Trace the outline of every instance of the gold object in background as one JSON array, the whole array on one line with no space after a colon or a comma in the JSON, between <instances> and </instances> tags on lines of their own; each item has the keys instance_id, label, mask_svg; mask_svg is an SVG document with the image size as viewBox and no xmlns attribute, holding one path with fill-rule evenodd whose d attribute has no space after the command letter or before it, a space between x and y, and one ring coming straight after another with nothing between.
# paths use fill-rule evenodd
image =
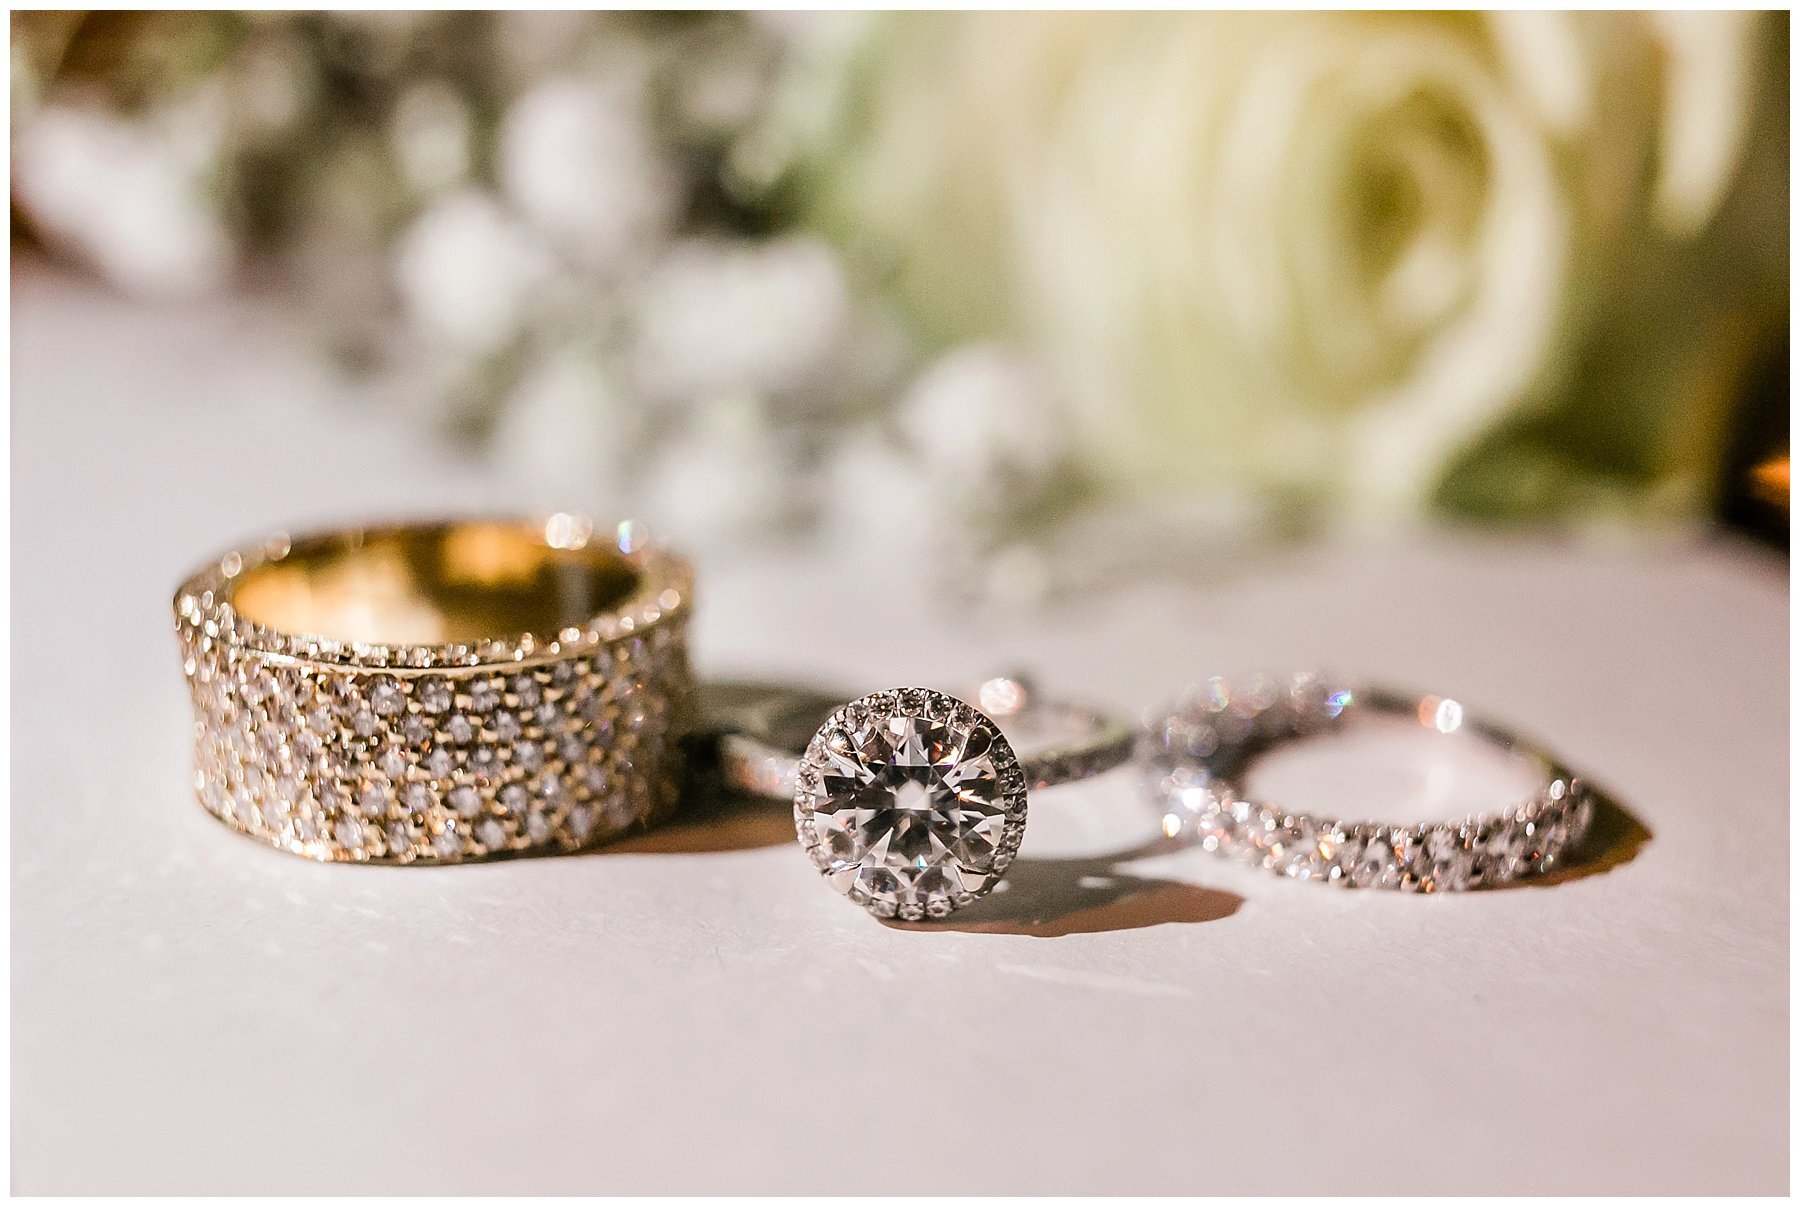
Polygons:
<instances>
[{"instance_id":1,"label":"gold object in background","mask_svg":"<svg viewBox=\"0 0 1800 1207\"><path fill-rule=\"evenodd\" d=\"M1791 510L1790 459L1787 453L1756 465L1750 473L1752 493L1761 501L1786 513Z\"/></svg>"},{"instance_id":2,"label":"gold object in background","mask_svg":"<svg viewBox=\"0 0 1800 1207\"><path fill-rule=\"evenodd\" d=\"M229 553L184 582L175 599L177 628L195 709L195 789L207 810L234 829L296 854L334 862L443 862L511 853L544 853L590 846L664 814L676 803L677 739L685 725L692 688L684 643L693 572L679 556L656 548L626 551L592 539L591 523L560 513L541 521L447 523L344 531L293 541L279 535L254 551Z\"/></svg>"}]
</instances>

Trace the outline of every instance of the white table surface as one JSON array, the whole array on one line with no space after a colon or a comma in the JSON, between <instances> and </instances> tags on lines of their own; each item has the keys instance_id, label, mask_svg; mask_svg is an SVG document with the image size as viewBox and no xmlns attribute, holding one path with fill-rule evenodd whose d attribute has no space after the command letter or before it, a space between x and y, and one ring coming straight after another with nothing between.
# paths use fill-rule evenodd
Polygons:
<instances>
[{"instance_id":1,"label":"white table surface","mask_svg":"<svg viewBox=\"0 0 1800 1207\"><path fill-rule=\"evenodd\" d=\"M1210 583L1142 585L1022 618L946 612L905 576L824 574L796 557L707 564L694 644L698 668L866 689L1017 664L1133 709L1201 674L1314 665L1445 692L1544 738L1630 809L1653 835L1627 862L1552 886L1428 898L1290 884L1189 850L1115 869L1110 859L1154 825L1125 774L1066 789L1040 801L1011 888L932 934L881 926L816 883L780 810L702 820L588 856L427 870L320 866L256 847L208 819L190 797L187 710L167 608L179 575L242 537L340 520L551 503L428 441L318 368L285 319L256 304L143 308L27 265L13 289L12 1164L15 1191L862 1192L1785 1191L1788 1137L1788 594L1785 564L1732 538L1636 549L1442 535L1384 546L1279 552Z\"/></svg>"}]
</instances>

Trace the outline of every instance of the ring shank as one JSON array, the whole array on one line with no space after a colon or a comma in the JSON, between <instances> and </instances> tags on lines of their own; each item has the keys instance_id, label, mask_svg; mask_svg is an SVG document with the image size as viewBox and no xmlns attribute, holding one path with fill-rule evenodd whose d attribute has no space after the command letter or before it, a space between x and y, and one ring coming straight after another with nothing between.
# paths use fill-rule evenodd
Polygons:
<instances>
[{"instance_id":1,"label":"ring shank","mask_svg":"<svg viewBox=\"0 0 1800 1207\"><path fill-rule=\"evenodd\" d=\"M990 718L996 721L1017 721L1031 730L1058 734L1055 739L1017 757L1029 790L1043 788L1088 778L1114 768L1132 757L1138 737L1129 725L1098 710L1076 704L1042 700L1033 692L1018 709ZM719 728L719 760L722 779L731 790L771 799L792 800L796 793L801 750L775 737L777 716L741 709L736 716L712 718ZM809 735L817 725L816 719L803 731Z\"/></svg>"}]
</instances>

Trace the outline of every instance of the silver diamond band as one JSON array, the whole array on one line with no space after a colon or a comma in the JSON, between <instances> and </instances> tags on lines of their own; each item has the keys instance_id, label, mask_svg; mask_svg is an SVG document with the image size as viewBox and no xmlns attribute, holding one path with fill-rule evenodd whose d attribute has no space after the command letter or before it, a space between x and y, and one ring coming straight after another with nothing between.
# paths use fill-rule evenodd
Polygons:
<instances>
[{"instance_id":1,"label":"silver diamond band","mask_svg":"<svg viewBox=\"0 0 1800 1207\"><path fill-rule=\"evenodd\" d=\"M454 523L343 531L300 540L279 536L254 549L230 553L196 572L175 594L176 626L194 709L195 789L205 809L234 830L286 851L323 861L430 863L588 847L666 812L676 801L677 750L691 695L684 634L693 580L686 562L663 549L615 549L580 518L560 513L543 521Z\"/></svg>"},{"instance_id":2,"label":"silver diamond band","mask_svg":"<svg viewBox=\"0 0 1800 1207\"><path fill-rule=\"evenodd\" d=\"M1150 724L1147 738L1148 790L1170 837L1187 838L1207 850L1296 879L1320 880L1347 886L1430 892L1496 886L1563 866L1592 823L1593 803L1589 789L1550 755L1503 729L1466 716L1457 701L1437 696L1413 696L1377 689L1349 689L1308 673L1284 678L1260 677L1235 685L1215 678L1189 693ZM1249 763L1272 746L1298 737L1330 731L1367 715L1408 716L1430 731L1474 733L1531 762L1541 784L1527 799L1500 812L1467 816L1464 820L1401 825L1292 812L1274 803L1246 799L1239 787Z\"/></svg>"}]
</instances>

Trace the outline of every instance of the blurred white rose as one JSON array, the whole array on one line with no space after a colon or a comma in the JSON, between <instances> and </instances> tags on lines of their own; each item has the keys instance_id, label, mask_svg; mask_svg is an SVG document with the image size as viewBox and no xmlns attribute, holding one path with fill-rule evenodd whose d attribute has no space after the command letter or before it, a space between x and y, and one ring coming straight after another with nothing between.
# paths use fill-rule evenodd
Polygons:
<instances>
[{"instance_id":1,"label":"blurred white rose","mask_svg":"<svg viewBox=\"0 0 1800 1207\"><path fill-rule=\"evenodd\" d=\"M651 458L636 513L655 516L658 531L691 548L719 555L743 551L746 545L793 524L807 501L796 485L798 467L794 448L770 421L765 406L749 395L731 395L708 400L688 413L681 429Z\"/></svg>"},{"instance_id":2,"label":"blurred white rose","mask_svg":"<svg viewBox=\"0 0 1800 1207\"><path fill-rule=\"evenodd\" d=\"M615 271L648 258L679 216L682 200L679 178L652 136L641 82L627 74L556 77L533 87L509 106L499 132L498 168L505 191L523 215L549 235L574 261L596 271Z\"/></svg>"},{"instance_id":3,"label":"blurred white rose","mask_svg":"<svg viewBox=\"0 0 1800 1207\"><path fill-rule=\"evenodd\" d=\"M1662 50L1667 83L1662 96L1660 151L1654 201L1656 216L1674 233L1691 234L1700 229L1718 208L1732 179L1746 140L1752 107L1750 62L1757 14L1750 12L1661 12L1646 14Z\"/></svg>"},{"instance_id":4,"label":"blurred white rose","mask_svg":"<svg viewBox=\"0 0 1800 1207\"><path fill-rule=\"evenodd\" d=\"M1062 454L1065 444L1045 376L1030 358L1001 344L981 343L955 349L927 367L907 389L897 404L903 428L928 459L951 474L989 474L1013 472L1036 476L1050 471Z\"/></svg>"},{"instance_id":5,"label":"blurred white rose","mask_svg":"<svg viewBox=\"0 0 1800 1207\"><path fill-rule=\"evenodd\" d=\"M848 69L858 80L818 168L818 221L891 278L928 332L943 343L1010 332L1040 357L1070 403L1086 465L1118 490L1335 500L1343 513L1390 520L1427 504L1451 465L1496 429L1561 401L1584 328L1612 299L1597 296L1613 265L1640 245L1652 206L1645 161L1662 173L1654 206L1668 230L1694 230L1728 186L1742 142L1746 41L1717 32L1672 43L1641 18L1565 14L999 14L896 19L879 27ZM1655 89L1710 137L1656 128Z\"/></svg>"},{"instance_id":6,"label":"blurred white rose","mask_svg":"<svg viewBox=\"0 0 1800 1207\"><path fill-rule=\"evenodd\" d=\"M947 538L956 536L957 524L948 518L924 458L871 428L850 431L834 444L819 474L821 535L827 548L848 554L875 549L895 564L915 563L928 568L940 564Z\"/></svg>"},{"instance_id":7,"label":"blurred white rose","mask_svg":"<svg viewBox=\"0 0 1800 1207\"><path fill-rule=\"evenodd\" d=\"M545 249L490 196L472 188L445 195L430 205L401 237L395 253L395 281L404 305L421 333L431 341L452 347L461 356L477 356L504 345L520 332L534 297L552 275L553 265Z\"/></svg>"},{"instance_id":8,"label":"blurred white rose","mask_svg":"<svg viewBox=\"0 0 1800 1207\"><path fill-rule=\"evenodd\" d=\"M1034 503L1046 489L1067 455L1067 435L1051 388L1037 363L1017 351L997 344L985 343L956 348L928 366L907 388L896 403L900 431L922 463L939 499L964 515L992 519L1006 511Z\"/></svg>"},{"instance_id":9,"label":"blurred white rose","mask_svg":"<svg viewBox=\"0 0 1800 1207\"><path fill-rule=\"evenodd\" d=\"M614 23L614 15L570 10L543 10L524 9L495 11L488 15L493 39L494 60L503 79L517 88L566 72L591 53L596 40L610 43L630 41L627 32Z\"/></svg>"},{"instance_id":10,"label":"blurred white rose","mask_svg":"<svg viewBox=\"0 0 1800 1207\"><path fill-rule=\"evenodd\" d=\"M121 288L151 296L192 295L222 286L234 265L236 251L214 195L224 124L216 94L205 90L136 119L109 112L97 101L55 100L32 112L16 132L13 150L13 196L42 236L83 260Z\"/></svg>"},{"instance_id":11,"label":"blurred white rose","mask_svg":"<svg viewBox=\"0 0 1800 1207\"><path fill-rule=\"evenodd\" d=\"M470 173L472 131L468 107L452 86L442 79L428 79L409 84L399 97L390 120L389 137L397 163L408 184L421 195L430 195L463 183Z\"/></svg>"},{"instance_id":12,"label":"blurred white rose","mask_svg":"<svg viewBox=\"0 0 1800 1207\"><path fill-rule=\"evenodd\" d=\"M637 380L651 398L673 402L744 391L761 397L805 389L836 349L849 321L849 294L834 251L814 237L790 237L757 244L698 240L676 245L653 268L642 285L636 309Z\"/></svg>"},{"instance_id":13,"label":"blurred white rose","mask_svg":"<svg viewBox=\"0 0 1800 1207\"><path fill-rule=\"evenodd\" d=\"M571 342L543 350L535 356L500 408L492 443L496 463L511 479L532 491L532 501L545 507L576 507L597 515L620 513L628 496L630 470L641 443L635 402L601 352L590 344Z\"/></svg>"}]
</instances>

